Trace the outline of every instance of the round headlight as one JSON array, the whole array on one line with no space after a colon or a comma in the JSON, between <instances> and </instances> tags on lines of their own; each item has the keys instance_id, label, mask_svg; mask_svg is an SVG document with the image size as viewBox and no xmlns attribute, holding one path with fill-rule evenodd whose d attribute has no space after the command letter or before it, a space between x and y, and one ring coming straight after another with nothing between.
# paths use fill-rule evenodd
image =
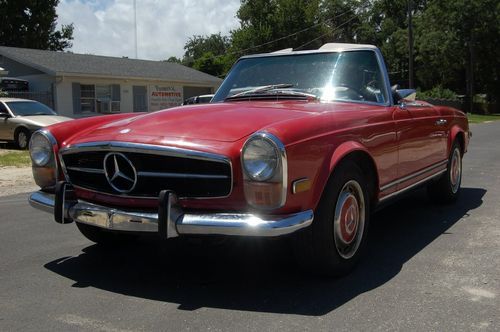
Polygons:
<instances>
[{"instance_id":1,"label":"round headlight","mask_svg":"<svg viewBox=\"0 0 500 332\"><path fill-rule=\"evenodd\" d=\"M255 181L265 181L271 179L274 175L279 164L279 152L276 146L270 140L260 136L256 136L255 138L251 138L244 146L242 154L243 167L246 175Z\"/></svg>"},{"instance_id":2,"label":"round headlight","mask_svg":"<svg viewBox=\"0 0 500 332\"><path fill-rule=\"evenodd\" d=\"M30 154L32 161L34 165L42 167L47 165L51 160L53 152L53 148L51 144L46 136L40 133L35 133L32 137L30 143Z\"/></svg>"}]
</instances>

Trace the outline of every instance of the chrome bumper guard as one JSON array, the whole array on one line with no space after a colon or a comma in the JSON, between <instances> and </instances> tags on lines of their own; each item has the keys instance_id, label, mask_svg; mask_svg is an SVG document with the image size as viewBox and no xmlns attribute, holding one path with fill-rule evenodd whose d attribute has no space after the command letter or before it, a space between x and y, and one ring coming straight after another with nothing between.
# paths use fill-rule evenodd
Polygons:
<instances>
[{"instance_id":1,"label":"chrome bumper guard","mask_svg":"<svg viewBox=\"0 0 500 332\"><path fill-rule=\"evenodd\" d=\"M124 210L98 205L80 200L72 200L65 194L66 186L64 186L63 193L57 194L64 199L61 203L56 204L56 195L40 191L32 193L29 200L31 206L57 216L56 205L62 206L61 211L62 217L59 222L66 223L74 221L112 230L157 233L163 238L171 238L180 235L189 235L216 234L221 235L270 237L288 234L309 226L314 218L312 210L286 215L262 216L246 213L203 213L198 214L184 213L177 204L177 198L173 192L163 191L159 198L160 206L158 213L150 212Z\"/></svg>"}]
</instances>

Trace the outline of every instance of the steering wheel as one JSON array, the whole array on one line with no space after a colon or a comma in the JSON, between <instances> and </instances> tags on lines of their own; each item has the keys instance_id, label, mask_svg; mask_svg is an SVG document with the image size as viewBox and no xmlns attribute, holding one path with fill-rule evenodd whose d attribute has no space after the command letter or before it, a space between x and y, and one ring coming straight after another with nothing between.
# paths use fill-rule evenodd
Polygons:
<instances>
[{"instance_id":1,"label":"steering wheel","mask_svg":"<svg viewBox=\"0 0 500 332\"><path fill-rule=\"evenodd\" d=\"M357 94L358 100L365 100L365 94L361 91L360 90L349 85L344 83L341 83L335 86L340 87L342 87L352 91L353 92L354 92Z\"/></svg>"}]
</instances>

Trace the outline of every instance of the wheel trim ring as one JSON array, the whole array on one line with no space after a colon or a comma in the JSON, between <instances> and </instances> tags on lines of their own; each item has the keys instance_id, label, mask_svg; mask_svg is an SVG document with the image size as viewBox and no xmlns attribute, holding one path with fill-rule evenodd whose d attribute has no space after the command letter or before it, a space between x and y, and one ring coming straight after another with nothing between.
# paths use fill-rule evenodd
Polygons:
<instances>
[{"instance_id":1,"label":"wheel trim ring","mask_svg":"<svg viewBox=\"0 0 500 332\"><path fill-rule=\"evenodd\" d=\"M460 154L460 152L458 148L454 149L450 165L450 180L452 192L455 193L457 192L460 185L462 167L461 169Z\"/></svg>"},{"instance_id":2,"label":"wheel trim ring","mask_svg":"<svg viewBox=\"0 0 500 332\"><path fill-rule=\"evenodd\" d=\"M27 135L22 131L21 130L18 134L18 145L22 148L27 146Z\"/></svg>"},{"instance_id":3,"label":"wheel trim ring","mask_svg":"<svg viewBox=\"0 0 500 332\"><path fill-rule=\"evenodd\" d=\"M364 194L358 182L354 180L350 180L344 184L339 194L335 205L333 235L336 249L338 253L342 258L349 259L353 257L357 251L363 238L365 218L365 209ZM345 207L347 201L351 198L355 200L358 209L357 218L357 223L356 223L352 240L347 243L343 240L341 231L342 219L342 208Z\"/></svg>"}]
</instances>

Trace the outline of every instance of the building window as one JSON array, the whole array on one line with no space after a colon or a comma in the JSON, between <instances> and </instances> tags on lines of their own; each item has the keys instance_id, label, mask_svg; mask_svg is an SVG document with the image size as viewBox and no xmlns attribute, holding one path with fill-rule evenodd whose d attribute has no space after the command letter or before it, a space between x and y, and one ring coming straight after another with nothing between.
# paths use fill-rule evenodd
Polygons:
<instances>
[{"instance_id":1,"label":"building window","mask_svg":"<svg viewBox=\"0 0 500 332\"><path fill-rule=\"evenodd\" d=\"M80 87L80 92L81 110L79 110L83 113L94 112L96 111L95 102L96 101L95 94L95 86L93 85L85 85L81 84Z\"/></svg>"},{"instance_id":2,"label":"building window","mask_svg":"<svg viewBox=\"0 0 500 332\"><path fill-rule=\"evenodd\" d=\"M120 104L120 85L112 84L113 85L91 84L85 84L73 83L73 91L74 113L115 113L121 111Z\"/></svg>"}]
</instances>

